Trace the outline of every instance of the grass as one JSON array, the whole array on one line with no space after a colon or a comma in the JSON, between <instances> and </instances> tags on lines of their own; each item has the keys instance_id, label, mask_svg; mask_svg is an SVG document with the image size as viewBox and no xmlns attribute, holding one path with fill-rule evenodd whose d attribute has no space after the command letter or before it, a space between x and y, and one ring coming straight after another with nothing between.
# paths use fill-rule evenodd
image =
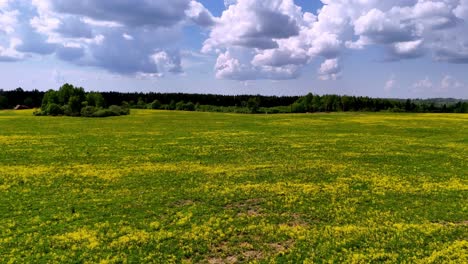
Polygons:
<instances>
[{"instance_id":1,"label":"grass","mask_svg":"<svg viewBox=\"0 0 468 264\"><path fill-rule=\"evenodd\" d=\"M256 262L300 263L331 262L360 263L376 262L463 263L468 261L468 114L411 114L353 113L278 115L252 115L134 110L130 116L93 119L62 117L34 117L30 111L0 111L0 263L123 263L190 263L194 262L213 263Z\"/></svg>"}]
</instances>

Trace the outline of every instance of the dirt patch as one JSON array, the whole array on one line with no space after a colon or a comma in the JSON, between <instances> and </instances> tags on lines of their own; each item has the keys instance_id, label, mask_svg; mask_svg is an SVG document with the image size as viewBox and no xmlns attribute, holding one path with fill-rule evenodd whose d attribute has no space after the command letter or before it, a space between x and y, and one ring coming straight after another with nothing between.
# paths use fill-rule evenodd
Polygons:
<instances>
[{"instance_id":1,"label":"dirt patch","mask_svg":"<svg viewBox=\"0 0 468 264\"><path fill-rule=\"evenodd\" d=\"M287 240L287 241L276 243L270 243L269 246L277 253L286 251L294 246L294 241L292 240Z\"/></svg>"},{"instance_id":2,"label":"dirt patch","mask_svg":"<svg viewBox=\"0 0 468 264\"><path fill-rule=\"evenodd\" d=\"M250 199L233 203L226 206L224 207L227 209L238 211L238 216L260 216L262 215L261 210L262 212L261 204L262 204L264 200L259 198L254 198L256 199Z\"/></svg>"},{"instance_id":3,"label":"dirt patch","mask_svg":"<svg viewBox=\"0 0 468 264\"><path fill-rule=\"evenodd\" d=\"M248 260L259 260L264 258L264 256L263 252L254 250L250 250L242 253L243 256Z\"/></svg>"},{"instance_id":4,"label":"dirt patch","mask_svg":"<svg viewBox=\"0 0 468 264\"><path fill-rule=\"evenodd\" d=\"M230 256L224 259L222 258L212 258L208 260L208 263L211 264L231 264L236 263L238 262L238 258L235 256Z\"/></svg>"}]
</instances>

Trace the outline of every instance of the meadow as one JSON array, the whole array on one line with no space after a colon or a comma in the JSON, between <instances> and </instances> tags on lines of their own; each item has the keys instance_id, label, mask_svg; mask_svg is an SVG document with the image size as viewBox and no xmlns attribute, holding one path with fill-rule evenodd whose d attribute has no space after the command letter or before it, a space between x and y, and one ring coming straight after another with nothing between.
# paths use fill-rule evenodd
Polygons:
<instances>
[{"instance_id":1,"label":"meadow","mask_svg":"<svg viewBox=\"0 0 468 264\"><path fill-rule=\"evenodd\" d=\"M415 114L359 113L256 115L142 110L132 110L131 115L101 119L32 116L32 110L20 111L0 111L0 263L227 263L246 262L269 263L392 263L399 262L422 263L468 263L468 114Z\"/></svg>"}]
</instances>

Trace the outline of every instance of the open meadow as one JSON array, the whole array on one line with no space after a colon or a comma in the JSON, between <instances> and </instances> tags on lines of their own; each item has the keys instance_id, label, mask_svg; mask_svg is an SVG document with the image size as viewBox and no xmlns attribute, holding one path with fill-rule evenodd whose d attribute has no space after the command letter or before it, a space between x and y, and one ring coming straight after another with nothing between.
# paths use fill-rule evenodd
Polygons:
<instances>
[{"instance_id":1,"label":"open meadow","mask_svg":"<svg viewBox=\"0 0 468 264\"><path fill-rule=\"evenodd\" d=\"M131 115L101 119L62 117L36 117L27 111L0 111L0 263L233 263L237 262L282 263L366 263L371 262L468 263L468 114L417 114L349 113L279 115L249 115L167 111L133 110Z\"/></svg>"}]
</instances>

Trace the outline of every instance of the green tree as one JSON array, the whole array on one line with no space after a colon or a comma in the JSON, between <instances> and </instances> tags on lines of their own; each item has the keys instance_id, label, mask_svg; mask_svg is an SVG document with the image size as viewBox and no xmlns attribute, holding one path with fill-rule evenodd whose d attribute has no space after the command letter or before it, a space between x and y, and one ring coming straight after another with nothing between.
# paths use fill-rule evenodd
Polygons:
<instances>
[{"instance_id":1,"label":"green tree","mask_svg":"<svg viewBox=\"0 0 468 264\"><path fill-rule=\"evenodd\" d=\"M59 97L57 92L53 90L48 90L43 97L42 103L41 107L42 111L47 111L49 103L50 104L59 104Z\"/></svg>"},{"instance_id":2,"label":"green tree","mask_svg":"<svg viewBox=\"0 0 468 264\"><path fill-rule=\"evenodd\" d=\"M27 97L26 99L25 97L23 104L29 107L32 107L34 103L32 98L31 97Z\"/></svg>"},{"instance_id":3,"label":"green tree","mask_svg":"<svg viewBox=\"0 0 468 264\"><path fill-rule=\"evenodd\" d=\"M247 102L247 106L250 112L253 113L257 113L260 106L260 99L257 97L250 97Z\"/></svg>"},{"instance_id":4,"label":"green tree","mask_svg":"<svg viewBox=\"0 0 468 264\"><path fill-rule=\"evenodd\" d=\"M176 102L173 100L171 100L169 105L168 106L169 110L175 110L176 108Z\"/></svg>"},{"instance_id":5,"label":"green tree","mask_svg":"<svg viewBox=\"0 0 468 264\"><path fill-rule=\"evenodd\" d=\"M105 100L101 93L95 92L91 92L86 95L86 101L88 102L88 106L92 106L100 108L105 106Z\"/></svg>"},{"instance_id":6,"label":"green tree","mask_svg":"<svg viewBox=\"0 0 468 264\"><path fill-rule=\"evenodd\" d=\"M183 101L179 101L176 105L176 110L186 110L184 109L185 105L185 102Z\"/></svg>"},{"instance_id":7,"label":"green tree","mask_svg":"<svg viewBox=\"0 0 468 264\"><path fill-rule=\"evenodd\" d=\"M58 115L62 115L64 113L62 109L59 105L54 103L51 103L47 105L47 111L46 111L48 115L56 116Z\"/></svg>"},{"instance_id":8,"label":"green tree","mask_svg":"<svg viewBox=\"0 0 468 264\"><path fill-rule=\"evenodd\" d=\"M195 111L195 105L191 102L187 102L189 103L185 104L185 110L188 111Z\"/></svg>"},{"instance_id":9,"label":"green tree","mask_svg":"<svg viewBox=\"0 0 468 264\"><path fill-rule=\"evenodd\" d=\"M159 109L161 108L161 104L158 100L154 100L151 104L151 109Z\"/></svg>"},{"instance_id":10,"label":"green tree","mask_svg":"<svg viewBox=\"0 0 468 264\"><path fill-rule=\"evenodd\" d=\"M60 100L57 102L63 105L67 103L68 103L71 96L74 95L74 89L75 89L73 85L66 83L59 88L58 93L58 99Z\"/></svg>"},{"instance_id":11,"label":"green tree","mask_svg":"<svg viewBox=\"0 0 468 264\"><path fill-rule=\"evenodd\" d=\"M71 115L79 115L81 111L82 106L82 102L79 96L71 96L69 99L68 105L70 112L71 110Z\"/></svg>"},{"instance_id":12,"label":"green tree","mask_svg":"<svg viewBox=\"0 0 468 264\"><path fill-rule=\"evenodd\" d=\"M0 109L4 109L8 108L8 98L6 96L0 95Z\"/></svg>"},{"instance_id":13,"label":"green tree","mask_svg":"<svg viewBox=\"0 0 468 264\"><path fill-rule=\"evenodd\" d=\"M138 100L137 104L137 108L143 109L146 108L146 103L141 96Z\"/></svg>"}]
</instances>

